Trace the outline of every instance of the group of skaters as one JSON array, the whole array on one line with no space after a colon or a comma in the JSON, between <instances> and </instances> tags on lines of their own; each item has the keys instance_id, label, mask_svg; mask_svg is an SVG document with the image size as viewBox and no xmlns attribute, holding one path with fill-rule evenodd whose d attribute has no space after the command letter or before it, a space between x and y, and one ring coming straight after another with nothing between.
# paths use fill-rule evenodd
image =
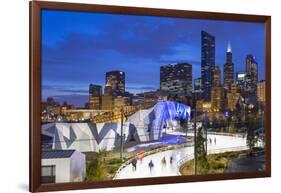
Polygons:
<instances>
[{"instance_id":1,"label":"group of skaters","mask_svg":"<svg viewBox=\"0 0 281 193\"><path fill-rule=\"evenodd\" d=\"M150 172L151 172L154 166L154 164L152 160L151 159L148 165L150 170ZM161 160L162 166L166 166L167 163L165 155ZM170 156L170 160L169 158L170 162L170 164L172 164L174 159L173 156Z\"/></svg>"},{"instance_id":2,"label":"group of skaters","mask_svg":"<svg viewBox=\"0 0 281 193\"><path fill-rule=\"evenodd\" d=\"M213 138L209 138L209 144L213 145L212 144L213 141L215 146L216 145L216 141L217 143L216 138L215 136L213 140L211 139Z\"/></svg>"},{"instance_id":3,"label":"group of skaters","mask_svg":"<svg viewBox=\"0 0 281 193\"><path fill-rule=\"evenodd\" d=\"M132 166L132 170L135 171L137 170L137 163L139 159L141 163L142 161L144 156L145 155L141 153L138 157L138 158L131 159L133 160L131 162ZM152 158L148 164L148 166L150 170L150 173L154 167L154 162L153 164ZM165 155L161 160L162 166L166 166L167 163ZM170 164L172 164L174 160L173 156L171 155L169 159Z\"/></svg>"}]
</instances>

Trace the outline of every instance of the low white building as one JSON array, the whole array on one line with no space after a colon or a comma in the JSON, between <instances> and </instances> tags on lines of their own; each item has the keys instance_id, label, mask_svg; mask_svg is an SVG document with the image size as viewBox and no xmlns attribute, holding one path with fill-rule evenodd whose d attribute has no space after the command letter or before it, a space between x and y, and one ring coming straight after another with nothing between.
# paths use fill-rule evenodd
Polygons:
<instances>
[{"instance_id":1,"label":"low white building","mask_svg":"<svg viewBox=\"0 0 281 193\"><path fill-rule=\"evenodd\" d=\"M41 179L42 183L55 183L76 182L80 182L84 180L86 175L86 158L85 154L82 153L75 150L52 150L48 151L42 151L41 154Z\"/></svg>"}]
</instances>

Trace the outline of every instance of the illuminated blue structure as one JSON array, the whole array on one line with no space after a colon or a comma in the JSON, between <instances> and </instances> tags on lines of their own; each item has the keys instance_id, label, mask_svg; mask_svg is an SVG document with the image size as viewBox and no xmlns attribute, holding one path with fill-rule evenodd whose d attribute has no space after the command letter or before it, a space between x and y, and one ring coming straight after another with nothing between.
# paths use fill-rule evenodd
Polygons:
<instances>
[{"instance_id":1,"label":"illuminated blue structure","mask_svg":"<svg viewBox=\"0 0 281 193\"><path fill-rule=\"evenodd\" d=\"M129 117L128 121L130 125L135 127L138 132L138 134L142 141L145 140L141 138L146 138L146 140L159 140L162 136L162 132L163 128L173 128L178 127L178 120L182 119L187 121L190 117L191 110L190 106L185 105L181 103L170 101L159 100L155 106L149 109L145 110L141 110L136 113L130 117ZM148 133L139 134L141 128L146 128Z\"/></svg>"},{"instance_id":2,"label":"illuminated blue structure","mask_svg":"<svg viewBox=\"0 0 281 193\"><path fill-rule=\"evenodd\" d=\"M141 149L145 143L151 143L146 145L148 147L171 144L177 144L186 142L186 139L178 135L168 135L170 134L163 135L162 131L166 128L175 128L179 126L179 119L188 121L190 114L190 107L180 103L168 101L159 101L154 106L148 109L140 110L135 113L128 118L127 122L124 122L122 127L124 136L124 145L134 145L138 144ZM111 150L115 148L119 148L121 143L120 139L121 131L121 122L111 123L76 123L58 122L56 123L50 123L42 125L41 130L41 134L45 136L46 140L42 141L42 146L55 150L68 150L73 149L82 152L98 152L101 150ZM137 145L134 149L138 149Z\"/></svg>"}]
</instances>

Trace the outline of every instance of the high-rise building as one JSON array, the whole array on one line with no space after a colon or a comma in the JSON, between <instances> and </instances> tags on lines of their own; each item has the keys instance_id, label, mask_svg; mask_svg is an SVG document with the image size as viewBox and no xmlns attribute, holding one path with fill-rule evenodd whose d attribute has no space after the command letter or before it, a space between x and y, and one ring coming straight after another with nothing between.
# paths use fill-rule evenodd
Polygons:
<instances>
[{"instance_id":1,"label":"high-rise building","mask_svg":"<svg viewBox=\"0 0 281 193\"><path fill-rule=\"evenodd\" d=\"M201 78L197 78L195 79L194 80L194 91L199 91L197 92L201 91L202 83L202 79Z\"/></svg>"},{"instance_id":2,"label":"high-rise building","mask_svg":"<svg viewBox=\"0 0 281 193\"><path fill-rule=\"evenodd\" d=\"M112 88L112 95L115 96L123 96L125 92L125 72L119 71L109 71L111 72L106 72L106 84L109 82Z\"/></svg>"},{"instance_id":3,"label":"high-rise building","mask_svg":"<svg viewBox=\"0 0 281 193\"><path fill-rule=\"evenodd\" d=\"M223 110L224 106L224 88L221 86L214 86L213 88L212 86L211 93L211 108L213 112L219 112Z\"/></svg>"},{"instance_id":4,"label":"high-rise building","mask_svg":"<svg viewBox=\"0 0 281 193\"><path fill-rule=\"evenodd\" d=\"M180 63L178 64L162 66L160 68L160 90L162 91L166 91L170 97L176 98L176 100L180 100L184 97L192 97L192 65L187 63Z\"/></svg>"},{"instance_id":5,"label":"high-rise building","mask_svg":"<svg viewBox=\"0 0 281 193\"><path fill-rule=\"evenodd\" d=\"M257 63L254 58L253 55L247 55L246 60L246 69L245 86L245 95L248 96L256 96L257 87L258 77L258 68Z\"/></svg>"},{"instance_id":6,"label":"high-rise building","mask_svg":"<svg viewBox=\"0 0 281 193\"><path fill-rule=\"evenodd\" d=\"M113 91L112 86L110 82L107 82L104 88L104 96L112 96L113 95Z\"/></svg>"},{"instance_id":7,"label":"high-rise building","mask_svg":"<svg viewBox=\"0 0 281 193\"><path fill-rule=\"evenodd\" d=\"M257 85L257 100L260 102L265 102L265 80L262 80L258 82Z\"/></svg>"},{"instance_id":8,"label":"high-rise building","mask_svg":"<svg viewBox=\"0 0 281 193\"><path fill-rule=\"evenodd\" d=\"M98 85L90 84L89 87L89 108L92 109L101 109L102 92L102 86Z\"/></svg>"},{"instance_id":9,"label":"high-rise building","mask_svg":"<svg viewBox=\"0 0 281 193\"><path fill-rule=\"evenodd\" d=\"M120 111L122 107L128 106L130 101L129 102L129 98L127 97L117 96L119 97L114 98L114 111L116 112Z\"/></svg>"},{"instance_id":10,"label":"high-rise building","mask_svg":"<svg viewBox=\"0 0 281 193\"><path fill-rule=\"evenodd\" d=\"M224 105L224 90L222 86L221 85L221 74L220 67L216 65L213 71L213 78L211 92L211 107L213 112L218 112L222 110Z\"/></svg>"},{"instance_id":11,"label":"high-rise building","mask_svg":"<svg viewBox=\"0 0 281 193\"><path fill-rule=\"evenodd\" d=\"M238 90L238 91L242 96L244 95L245 85L246 76L246 72L237 72L236 75L236 82Z\"/></svg>"},{"instance_id":12,"label":"high-rise building","mask_svg":"<svg viewBox=\"0 0 281 193\"><path fill-rule=\"evenodd\" d=\"M221 74L220 67L219 66L215 66L214 70L213 71L213 77L212 86L217 87L215 86L220 86L221 84Z\"/></svg>"},{"instance_id":13,"label":"high-rise building","mask_svg":"<svg viewBox=\"0 0 281 193\"><path fill-rule=\"evenodd\" d=\"M90 84L89 87L89 95L90 97L97 96L102 96L102 86L98 85Z\"/></svg>"},{"instance_id":14,"label":"high-rise building","mask_svg":"<svg viewBox=\"0 0 281 193\"><path fill-rule=\"evenodd\" d=\"M94 97L90 97L89 100L89 109L93 109L97 110L101 109L102 100L102 96L92 96Z\"/></svg>"},{"instance_id":15,"label":"high-rise building","mask_svg":"<svg viewBox=\"0 0 281 193\"><path fill-rule=\"evenodd\" d=\"M201 78L198 78L194 79L194 95L193 99L196 100L197 100L201 99L202 91L202 80Z\"/></svg>"},{"instance_id":16,"label":"high-rise building","mask_svg":"<svg viewBox=\"0 0 281 193\"><path fill-rule=\"evenodd\" d=\"M234 65L232 61L232 52L230 43L229 43L227 48L226 57L226 63L224 65L224 87L226 90L230 90L231 84L235 83L234 82Z\"/></svg>"},{"instance_id":17,"label":"high-rise building","mask_svg":"<svg viewBox=\"0 0 281 193\"><path fill-rule=\"evenodd\" d=\"M111 84L109 83L111 82L107 82L107 83L104 89L104 95L102 97L102 110L113 110L114 106L114 98Z\"/></svg>"},{"instance_id":18,"label":"high-rise building","mask_svg":"<svg viewBox=\"0 0 281 193\"><path fill-rule=\"evenodd\" d=\"M246 56L246 73L251 75L253 80L253 82L257 83L258 81L258 65L256 61L255 60L254 56L249 54L249 55Z\"/></svg>"},{"instance_id":19,"label":"high-rise building","mask_svg":"<svg viewBox=\"0 0 281 193\"><path fill-rule=\"evenodd\" d=\"M236 105L240 97L240 92L239 94L237 86L236 84L232 84L230 90L231 91L227 93L227 108L231 111L235 110L236 109Z\"/></svg>"},{"instance_id":20,"label":"high-rise building","mask_svg":"<svg viewBox=\"0 0 281 193\"><path fill-rule=\"evenodd\" d=\"M211 96L211 90L213 74L213 70L215 66L215 37L211 35L204 31L202 31L201 34L201 68L202 88L203 92L202 94L203 98L209 100Z\"/></svg>"}]
</instances>

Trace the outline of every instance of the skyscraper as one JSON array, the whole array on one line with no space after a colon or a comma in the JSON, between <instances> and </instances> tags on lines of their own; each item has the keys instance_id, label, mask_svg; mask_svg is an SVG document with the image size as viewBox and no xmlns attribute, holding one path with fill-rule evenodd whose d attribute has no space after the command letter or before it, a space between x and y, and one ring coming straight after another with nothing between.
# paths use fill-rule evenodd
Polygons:
<instances>
[{"instance_id":1,"label":"skyscraper","mask_svg":"<svg viewBox=\"0 0 281 193\"><path fill-rule=\"evenodd\" d=\"M221 84L221 74L220 67L219 66L215 66L214 70L213 71L213 77L212 86L220 86Z\"/></svg>"},{"instance_id":2,"label":"skyscraper","mask_svg":"<svg viewBox=\"0 0 281 193\"><path fill-rule=\"evenodd\" d=\"M102 96L102 86L98 85L90 84L89 87L89 96L91 97L98 96Z\"/></svg>"},{"instance_id":3,"label":"skyscraper","mask_svg":"<svg viewBox=\"0 0 281 193\"><path fill-rule=\"evenodd\" d=\"M107 82L107 83L104 88L104 95L102 97L102 110L113 110L114 106L114 98L113 93L112 86L110 82Z\"/></svg>"},{"instance_id":4,"label":"skyscraper","mask_svg":"<svg viewBox=\"0 0 281 193\"><path fill-rule=\"evenodd\" d=\"M89 108L92 109L101 109L102 92L102 86L98 85L90 84L89 87Z\"/></svg>"},{"instance_id":5,"label":"skyscraper","mask_svg":"<svg viewBox=\"0 0 281 193\"><path fill-rule=\"evenodd\" d=\"M265 80L262 80L258 82L257 85L257 100L260 102L265 102Z\"/></svg>"},{"instance_id":6,"label":"skyscraper","mask_svg":"<svg viewBox=\"0 0 281 193\"><path fill-rule=\"evenodd\" d=\"M246 73L249 74L253 76L253 80L256 82L258 82L258 72L257 61L256 63L255 59L253 55L250 54L246 56Z\"/></svg>"},{"instance_id":7,"label":"skyscraper","mask_svg":"<svg viewBox=\"0 0 281 193\"><path fill-rule=\"evenodd\" d=\"M201 34L201 68L202 88L203 92L202 94L203 98L208 100L210 99L212 82L213 75L213 71L215 64L215 37L211 35L204 31L202 31Z\"/></svg>"},{"instance_id":8,"label":"skyscraper","mask_svg":"<svg viewBox=\"0 0 281 193\"><path fill-rule=\"evenodd\" d=\"M214 71L213 69L213 74L211 92L211 107L213 112L218 112L222 110L224 106L224 90L222 86L221 85L221 73L220 68L219 66L215 66Z\"/></svg>"},{"instance_id":9,"label":"skyscraper","mask_svg":"<svg viewBox=\"0 0 281 193\"><path fill-rule=\"evenodd\" d=\"M194 79L194 100L198 100L201 99L202 91L202 80L201 78L198 78Z\"/></svg>"},{"instance_id":10,"label":"skyscraper","mask_svg":"<svg viewBox=\"0 0 281 193\"><path fill-rule=\"evenodd\" d=\"M226 63L224 65L224 88L229 91L231 86L234 82L234 65L232 61L232 52L230 43L228 43L228 45L226 55Z\"/></svg>"},{"instance_id":11,"label":"skyscraper","mask_svg":"<svg viewBox=\"0 0 281 193\"><path fill-rule=\"evenodd\" d=\"M104 88L104 96L112 96L113 95L113 91L112 86L110 82L107 82Z\"/></svg>"},{"instance_id":12,"label":"skyscraper","mask_svg":"<svg viewBox=\"0 0 281 193\"><path fill-rule=\"evenodd\" d=\"M236 84L232 84L228 93L227 94L227 109L231 111L234 111L236 108L237 101L238 101L240 97L240 93L238 93L237 86Z\"/></svg>"},{"instance_id":13,"label":"skyscraper","mask_svg":"<svg viewBox=\"0 0 281 193\"><path fill-rule=\"evenodd\" d=\"M194 80L194 91L198 91L197 92L201 91L202 83L202 79L201 78L197 78L195 79Z\"/></svg>"},{"instance_id":14,"label":"skyscraper","mask_svg":"<svg viewBox=\"0 0 281 193\"><path fill-rule=\"evenodd\" d=\"M245 85L246 73L247 72L237 72L236 75L236 82L238 91L243 97L244 95Z\"/></svg>"},{"instance_id":15,"label":"skyscraper","mask_svg":"<svg viewBox=\"0 0 281 193\"><path fill-rule=\"evenodd\" d=\"M247 55L246 58L246 69L245 86L245 92L247 96L256 96L257 87L258 77L258 65L253 55Z\"/></svg>"},{"instance_id":16,"label":"skyscraper","mask_svg":"<svg viewBox=\"0 0 281 193\"><path fill-rule=\"evenodd\" d=\"M125 72L119 71L109 71L111 72L106 72L106 84L110 83L110 84L112 88L112 92L113 96L123 96L125 92Z\"/></svg>"},{"instance_id":17,"label":"skyscraper","mask_svg":"<svg viewBox=\"0 0 281 193\"><path fill-rule=\"evenodd\" d=\"M221 112L219 111L223 110L224 106L224 101L225 103L224 96L224 90L222 86L214 86L213 88L212 86L211 93L211 108L213 112Z\"/></svg>"},{"instance_id":18,"label":"skyscraper","mask_svg":"<svg viewBox=\"0 0 281 193\"><path fill-rule=\"evenodd\" d=\"M165 91L172 97L176 98L176 100L180 99L183 97L192 97L192 65L187 63L180 63L178 64L162 66L160 68L160 89L161 91Z\"/></svg>"}]
</instances>

